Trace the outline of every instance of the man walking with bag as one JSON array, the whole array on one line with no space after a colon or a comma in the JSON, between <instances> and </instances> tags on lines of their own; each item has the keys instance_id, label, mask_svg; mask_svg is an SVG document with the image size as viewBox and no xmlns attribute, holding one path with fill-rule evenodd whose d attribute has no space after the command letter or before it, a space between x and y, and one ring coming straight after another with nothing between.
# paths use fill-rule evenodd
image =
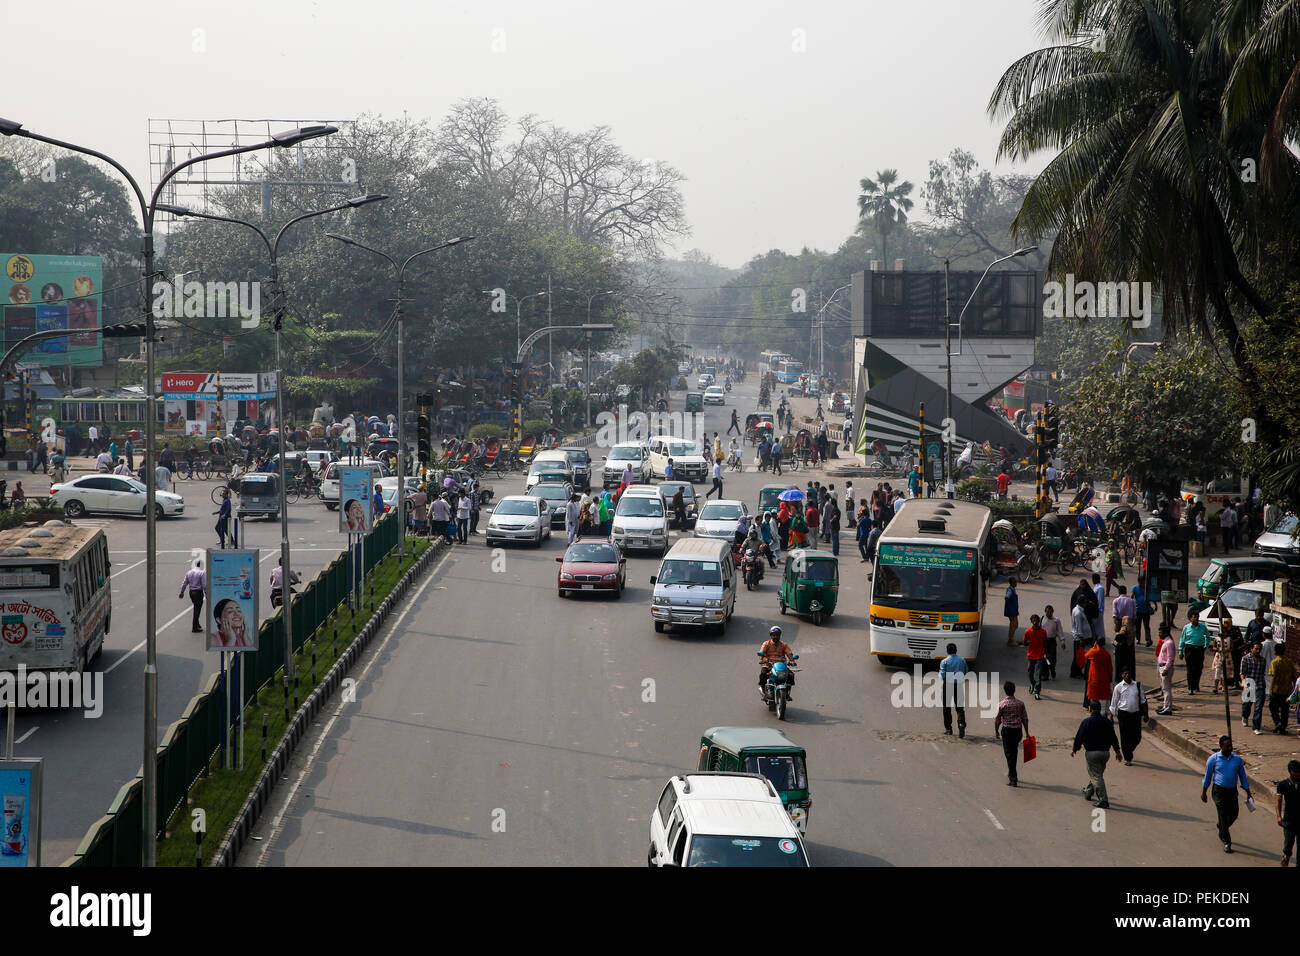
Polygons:
<instances>
[{"instance_id":1,"label":"man walking with bag","mask_svg":"<svg viewBox=\"0 0 1300 956\"><path fill-rule=\"evenodd\" d=\"M1083 789L1083 797L1088 800L1096 799L1098 809L1109 809L1109 804L1104 775L1111 751L1121 758L1120 746L1112 722L1101 715L1100 702L1090 701L1090 715L1083 720L1078 728L1071 753L1072 758L1082 747L1084 751L1090 781Z\"/></svg>"},{"instance_id":2,"label":"man walking with bag","mask_svg":"<svg viewBox=\"0 0 1300 956\"><path fill-rule=\"evenodd\" d=\"M1028 716L1024 703L1015 697L1016 684L1008 680L1004 685L1005 698L1000 702L995 719L995 734L1002 742L1008 770L1008 786L1018 787L1017 765L1018 753L1020 742L1029 732Z\"/></svg>"},{"instance_id":3,"label":"man walking with bag","mask_svg":"<svg viewBox=\"0 0 1300 956\"><path fill-rule=\"evenodd\" d=\"M1121 680L1115 686L1110 702L1109 710L1111 717L1118 722L1121 747L1121 758L1126 765L1132 766L1135 751L1141 740L1142 732L1142 724L1148 721L1148 704L1140 683L1133 682L1131 669L1126 666L1121 671Z\"/></svg>"}]
</instances>

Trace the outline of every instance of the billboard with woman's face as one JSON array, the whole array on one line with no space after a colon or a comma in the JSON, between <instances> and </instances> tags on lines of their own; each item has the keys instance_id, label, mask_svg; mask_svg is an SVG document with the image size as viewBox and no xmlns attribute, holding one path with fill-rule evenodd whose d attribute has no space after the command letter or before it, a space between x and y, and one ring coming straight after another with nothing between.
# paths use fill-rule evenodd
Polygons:
<instances>
[{"instance_id":1,"label":"billboard with woman's face","mask_svg":"<svg viewBox=\"0 0 1300 956\"><path fill-rule=\"evenodd\" d=\"M341 467L339 471L340 491L340 531L351 535L371 532L373 523L371 488L373 474L370 468L353 468Z\"/></svg>"},{"instance_id":2,"label":"billboard with woman's face","mask_svg":"<svg viewBox=\"0 0 1300 956\"><path fill-rule=\"evenodd\" d=\"M207 554L207 651L255 651L258 647L257 590L258 550L208 549Z\"/></svg>"}]
</instances>

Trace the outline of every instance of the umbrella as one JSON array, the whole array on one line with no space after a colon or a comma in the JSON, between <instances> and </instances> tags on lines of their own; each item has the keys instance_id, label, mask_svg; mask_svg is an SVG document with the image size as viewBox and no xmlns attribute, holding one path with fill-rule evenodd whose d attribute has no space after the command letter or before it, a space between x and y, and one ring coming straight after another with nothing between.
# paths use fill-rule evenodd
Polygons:
<instances>
[{"instance_id":1,"label":"umbrella","mask_svg":"<svg viewBox=\"0 0 1300 956\"><path fill-rule=\"evenodd\" d=\"M806 498L805 493L795 488L791 488L781 492L778 498L783 501L800 501Z\"/></svg>"}]
</instances>

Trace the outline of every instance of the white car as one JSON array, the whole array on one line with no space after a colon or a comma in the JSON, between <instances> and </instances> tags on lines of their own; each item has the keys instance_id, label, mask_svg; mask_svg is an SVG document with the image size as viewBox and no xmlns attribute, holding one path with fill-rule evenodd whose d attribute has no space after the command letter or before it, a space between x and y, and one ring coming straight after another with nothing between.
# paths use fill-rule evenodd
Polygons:
<instances>
[{"instance_id":1,"label":"white car","mask_svg":"<svg viewBox=\"0 0 1300 956\"><path fill-rule=\"evenodd\" d=\"M541 498L530 495L511 495L497 502L487 522L485 533L485 544L490 547L497 541L530 541L539 547L544 539L549 539L551 535L550 512L546 502Z\"/></svg>"},{"instance_id":2,"label":"white car","mask_svg":"<svg viewBox=\"0 0 1300 956\"><path fill-rule=\"evenodd\" d=\"M616 488L622 483L622 476L626 468L631 467L633 483L643 483L650 479L649 451L646 445L640 442L626 442L614 446L606 457L602 473L602 488Z\"/></svg>"},{"instance_id":3,"label":"white car","mask_svg":"<svg viewBox=\"0 0 1300 956\"><path fill-rule=\"evenodd\" d=\"M710 477L710 464L703 456L701 448L698 442L670 435L656 435L648 439L650 470L650 480L658 476L665 476L669 457L673 462L673 480L704 482Z\"/></svg>"},{"instance_id":4,"label":"white car","mask_svg":"<svg viewBox=\"0 0 1300 956\"><path fill-rule=\"evenodd\" d=\"M713 375L709 373L705 373L700 375L697 381L699 389L706 389L714 384L715 379Z\"/></svg>"},{"instance_id":5,"label":"white car","mask_svg":"<svg viewBox=\"0 0 1300 956\"><path fill-rule=\"evenodd\" d=\"M710 771L671 777L650 818L647 864L652 867L711 866L810 867L803 840L771 781L758 774Z\"/></svg>"},{"instance_id":6,"label":"white car","mask_svg":"<svg viewBox=\"0 0 1300 956\"><path fill-rule=\"evenodd\" d=\"M50 495L53 502L62 507L71 519L93 512L135 514L146 515L147 488L143 483L132 477L104 474L82 475L67 482L51 486ZM178 516L184 514L184 499L180 495L158 489L156 493L156 513L157 517Z\"/></svg>"},{"instance_id":7,"label":"white car","mask_svg":"<svg viewBox=\"0 0 1300 956\"><path fill-rule=\"evenodd\" d=\"M733 539L740 516L749 514L747 506L742 500L709 500L700 511L696 521L694 533L696 537L703 537Z\"/></svg>"},{"instance_id":8,"label":"white car","mask_svg":"<svg viewBox=\"0 0 1300 956\"><path fill-rule=\"evenodd\" d=\"M1274 586L1272 581L1257 580L1237 584L1224 591L1220 597L1234 626L1244 635L1247 627L1253 619L1256 607L1263 607L1265 611L1265 619L1268 620L1273 601ZM1218 613L1218 601L1201 611L1200 620L1212 637L1220 636L1221 628Z\"/></svg>"},{"instance_id":9,"label":"white car","mask_svg":"<svg viewBox=\"0 0 1300 956\"><path fill-rule=\"evenodd\" d=\"M720 386L713 385L707 387L703 395L703 404L708 404L725 405L725 390Z\"/></svg>"},{"instance_id":10,"label":"white car","mask_svg":"<svg viewBox=\"0 0 1300 956\"><path fill-rule=\"evenodd\" d=\"M398 479L394 476L380 479L378 483L386 511L395 507L397 496ZM405 477L406 493L408 497L420 489L420 478L411 476ZM407 510L409 515L409 506Z\"/></svg>"},{"instance_id":11,"label":"white car","mask_svg":"<svg viewBox=\"0 0 1300 956\"><path fill-rule=\"evenodd\" d=\"M669 543L669 518L667 509L655 486L638 487L632 486L627 489L618 501L613 518L611 541L624 552L637 549L657 551L661 556L667 551Z\"/></svg>"},{"instance_id":12,"label":"white car","mask_svg":"<svg viewBox=\"0 0 1300 956\"><path fill-rule=\"evenodd\" d=\"M364 460L358 465L350 465L346 462L335 462L329 465L321 484L321 497L328 509L333 510L339 507L340 484L339 471L340 467L368 467L371 471L371 485L379 484L382 478L388 476L389 472L382 462L374 460Z\"/></svg>"}]
</instances>

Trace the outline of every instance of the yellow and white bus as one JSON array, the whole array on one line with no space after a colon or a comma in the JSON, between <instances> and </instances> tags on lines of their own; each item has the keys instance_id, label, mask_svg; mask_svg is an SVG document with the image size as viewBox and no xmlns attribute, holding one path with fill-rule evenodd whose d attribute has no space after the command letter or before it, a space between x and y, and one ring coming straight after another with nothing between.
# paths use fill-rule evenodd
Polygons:
<instances>
[{"instance_id":1,"label":"yellow and white bus","mask_svg":"<svg viewBox=\"0 0 1300 956\"><path fill-rule=\"evenodd\" d=\"M992 515L987 507L966 501L943 499L911 499L894 515L878 539L871 588L869 619L870 651L884 664L945 658L947 643L954 643L961 657L973 662L978 653L991 564L989 551Z\"/></svg>"},{"instance_id":2,"label":"yellow and white bus","mask_svg":"<svg viewBox=\"0 0 1300 956\"><path fill-rule=\"evenodd\" d=\"M39 528L17 528L0 531L0 671L16 671L20 664L31 670L83 671L100 654L111 622L110 562L106 536L102 530L78 527L51 520Z\"/></svg>"}]
</instances>

